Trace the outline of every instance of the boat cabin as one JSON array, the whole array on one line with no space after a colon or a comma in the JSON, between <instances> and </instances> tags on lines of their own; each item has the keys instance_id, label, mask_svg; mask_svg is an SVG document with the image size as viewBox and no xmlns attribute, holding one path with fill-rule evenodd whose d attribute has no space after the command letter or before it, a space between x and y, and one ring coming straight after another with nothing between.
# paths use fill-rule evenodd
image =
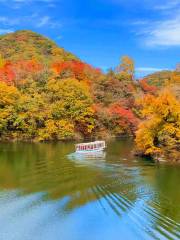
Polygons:
<instances>
[{"instance_id":1,"label":"boat cabin","mask_svg":"<svg viewBox=\"0 0 180 240\"><path fill-rule=\"evenodd\" d=\"M85 143L76 144L76 152L96 151L100 151L104 150L106 146L105 145L105 141L97 141L93 142Z\"/></svg>"}]
</instances>

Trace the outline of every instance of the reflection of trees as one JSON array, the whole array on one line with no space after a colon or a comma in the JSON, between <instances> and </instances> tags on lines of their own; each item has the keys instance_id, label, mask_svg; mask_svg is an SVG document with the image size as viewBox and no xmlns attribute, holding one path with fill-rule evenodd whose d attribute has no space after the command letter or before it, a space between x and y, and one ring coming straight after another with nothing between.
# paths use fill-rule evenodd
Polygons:
<instances>
[{"instance_id":1,"label":"reflection of trees","mask_svg":"<svg viewBox=\"0 0 180 240\"><path fill-rule=\"evenodd\" d=\"M180 220L180 210L179 206L180 200L180 194L179 190L180 182L180 168L177 164L177 166L171 165L163 165L156 168L155 180L154 183L155 184L156 192L158 193L155 207L158 208L159 212L163 215L164 215L177 222L179 222ZM170 225L173 229L173 224L171 225L170 223ZM180 232L180 228L179 226L179 230Z\"/></svg>"},{"instance_id":2,"label":"reflection of trees","mask_svg":"<svg viewBox=\"0 0 180 240\"><path fill-rule=\"evenodd\" d=\"M111 214L113 212L122 217L125 212L128 217L129 224L135 228L139 228L154 237L158 234L160 236L166 237L167 233L172 235L173 237L177 237L178 226L175 222L179 219L178 203L180 202L177 190L174 186L179 186L179 168L172 166L164 166L156 167L151 163L142 160L134 163L134 158L131 154L131 146L132 142L126 139L122 142L117 142L109 143L107 151L106 160L100 159L93 161L90 159L83 161L76 159L68 159L66 155L74 151L74 145L70 143L34 144L1 144L0 155L0 188L9 190L18 189L22 190L24 194L37 193L47 193L41 195L44 200L58 200L59 203L65 199L65 203L60 207L60 211L65 212L70 212L75 209L88 203L98 201L100 207ZM32 204L36 204L36 199ZM22 201L23 196L19 197Z\"/></svg>"},{"instance_id":3,"label":"reflection of trees","mask_svg":"<svg viewBox=\"0 0 180 240\"><path fill-rule=\"evenodd\" d=\"M86 204L86 203L104 198L106 200L111 201L111 204L118 208L116 201L111 198L114 193L127 195L128 190L134 187L133 184L133 180L122 171L117 172L115 168L92 167L91 165L78 165L75 161L71 161L67 159L66 155L75 150L73 144L53 143L55 144L31 144L19 143L17 144L9 144L1 145L0 159L1 164L0 173L0 187L4 189L22 189L24 193L41 192L47 192L47 197L51 199L61 199L67 196L69 200L65 206L66 210L69 210ZM136 198L134 194L133 199Z\"/></svg>"},{"instance_id":4,"label":"reflection of trees","mask_svg":"<svg viewBox=\"0 0 180 240\"><path fill-rule=\"evenodd\" d=\"M143 177L144 183L143 181L142 188L144 184L144 189L141 194L141 199L144 200L144 205L142 209L148 219L150 219L152 224L151 229L164 239L180 239L180 226L178 223L180 219L180 208L179 210L180 195L178 195L178 190L175 186L179 186L180 182L179 173L179 168L172 165L164 165L166 164L158 165L152 165L146 164L148 165L141 166Z\"/></svg>"}]
</instances>

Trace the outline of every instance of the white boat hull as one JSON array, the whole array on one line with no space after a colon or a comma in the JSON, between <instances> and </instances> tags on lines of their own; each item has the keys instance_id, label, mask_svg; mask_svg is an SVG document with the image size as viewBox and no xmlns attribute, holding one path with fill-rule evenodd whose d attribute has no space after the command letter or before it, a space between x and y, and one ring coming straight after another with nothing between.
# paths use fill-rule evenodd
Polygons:
<instances>
[{"instance_id":1,"label":"white boat hull","mask_svg":"<svg viewBox=\"0 0 180 240\"><path fill-rule=\"evenodd\" d=\"M104 148L97 148L99 149L85 150L77 150L76 153L82 154L91 153L100 152L104 151Z\"/></svg>"}]
</instances>

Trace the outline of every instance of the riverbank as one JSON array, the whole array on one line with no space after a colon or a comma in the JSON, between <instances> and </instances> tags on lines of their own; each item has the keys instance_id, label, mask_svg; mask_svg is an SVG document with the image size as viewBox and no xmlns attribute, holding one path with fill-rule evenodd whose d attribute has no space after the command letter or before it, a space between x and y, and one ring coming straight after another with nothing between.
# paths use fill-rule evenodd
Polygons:
<instances>
[{"instance_id":1,"label":"riverbank","mask_svg":"<svg viewBox=\"0 0 180 240\"><path fill-rule=\"evenodd\" d=\"M144 158L148 161L154 160L155 162L160 163L180 164L180 152L177 151L169 152L165 154L158 154L146 155L141 152L138 151L135 144L135 140L133 136L121 135L123 136L116 136L108 134L108 135L102 137L98 137L86 138L80 137L68 139L56 140L57 139L52 140L42 141L38 141L37 139L17 138L13 138L9 136L9 135L5 137L0 139L0 144L13 143L35 143L33 144L40 143L45 143L49 144L54 143L74 143L74 144L82 142L89 142L99 140L104 140L108 143L110 143L114 141L122 141L126 140L131 141L134 145L132 151L132 155L139 157ZM76 135L79 136L81 135Z\"/></svg>"}]
</instances>

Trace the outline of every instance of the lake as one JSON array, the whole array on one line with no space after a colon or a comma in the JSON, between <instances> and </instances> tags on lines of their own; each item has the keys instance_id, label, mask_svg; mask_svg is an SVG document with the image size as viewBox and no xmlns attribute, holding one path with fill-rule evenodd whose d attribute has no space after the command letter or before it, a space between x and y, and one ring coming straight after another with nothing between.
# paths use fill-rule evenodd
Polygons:
<instances>
[{"instance_id":1,"label":"lake","mask_svg":"<svg viewBox=\"0 0 180 240\"><path fill-rule=\"evenodd\" d=\"M85 156L74 154L74 143L16 143L0 144L0 240L111 240L120 239L124 240L149 239L180 239L180 166L163 163L159 164L155 163L151 160L135 157L132 152L134 143L130 140L124 139L122 140L115 140L108 142L108 148L104 154L92 155Z\"/></svg>"}]
</instances>

